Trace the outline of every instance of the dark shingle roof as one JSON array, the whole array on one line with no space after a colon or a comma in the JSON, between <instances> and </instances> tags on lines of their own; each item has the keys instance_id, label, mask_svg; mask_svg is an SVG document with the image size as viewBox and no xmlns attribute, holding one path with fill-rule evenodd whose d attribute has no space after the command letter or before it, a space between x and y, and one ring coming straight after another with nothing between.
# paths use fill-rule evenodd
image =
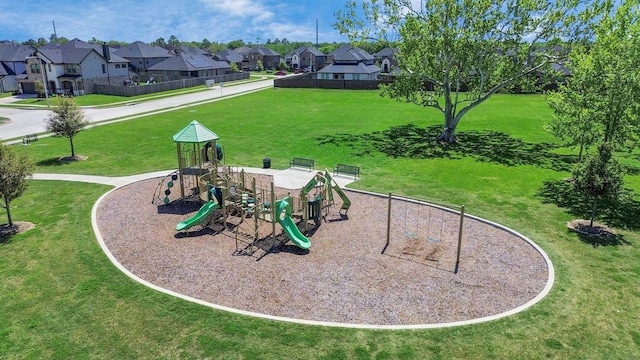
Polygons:
<instances>
[{"instance_id":1,"label":"dark shingle roof","mask_svg":"<svg viewBox=\"0 0 640 360\"><path fill-rule=\"evenodd\" d=\"M367 52L359 48L356 48L348 44L342 46L334 51L331 55L334 57L334 62L347 61L355 61L374 60L373 56Z\"/></svg>"},{"instance_id":2,"label":"dark shingle roof","mask_svg":"<svg viewBox=\"0 0 640 360\"><path fill-rule=\"evenodd\" d=\"M280 54L271 49L264 47L252 47L245 46L235 49L236 52L242 55L244 55L255 52L259 53L260 55L267 56L281 56Z\"/></svg>"},{"instance_id":3,"label":"dark shingle roof","mask_svg":"<svg viewBox=\"0 0 640 360\"><path fill-rule=\"evenodd\" d=\"M0 62L0 77L10 75L15 75L12 70L5 65L5 64Z\"/></svg>"},{"instance_id":4,"label":"dark shingle roof","mask_svg":"<svg viewBox=\"0 0 640 360\"><path fill-rule=\"evenodd\" d=\"M58 48L54 49L40 49L38 52L51 62L57 64L78 64L82 62L91 52L95 52L95 50L91 48L77 48L69 47L65 49Z\"/></svg>"},{"instance_id":5,"label":"dark shingle roof","mask_svg":"<svg viewBox=\"0 0 640 360\"><path fill-rule=\"evenodd\" d=\"M204 50L194 46L181 46L175 49L175 53L181 52L185 52L183 53L202 55L207 56L211 55L210 52Z\"/></svg>"},{"instance_id":6,"label":"dark shingle roof","mask_svg":"<svg viewBox=\"0 0 640 360\"><path fill-rule=\"evenodd\" d=\"M386 47L372 55L376 58L392 57L399 52L399 48L394 48Z\"/></svg>"},{"instance_id":7,"label":"dark shingle roof","mask_svg":"<svg viewBox=\"0 0 640 360\"><path fill-rule=\"evenodd\" d=\"M366 65L361 62L357 64L349 65L331 64L318 71L320 73L327 73L350 74L370 74L382 71L378 66L374 65Z\"/></svg>"},{"instance_id":8,"label":"dark shingle roof","mask_svg":"<svg viewBox=\"0 0 640 360\"><path fill-rule=\"evenodd\" d=\"M314 47L312 46L301 46L290 53L286 55L286 58L290 58L295 54L301 54L306 51L310 51L313 55L317 56L321 56L326 55Z\"/></svg>"},{"instance_id":9,"label":"dark shingle roof","mask_svg":"<svg viewBox=\"0 0 640 360\"><path fill-rule=\"evenodd\" d=\"M243 55L247 53L253 49L254 48L244 45L246 46L242 46L235 49L233 50L237 53Z\"/></svg>"},{"instance_id":10,"label":"dark shingle roof","mask_svg":"<svg viewBox=\"0 0 640 360\"><path fill-rule=\"evenodd\" d=\"M30 55L35 52L34 48L30 46L20 45L4 44L0 44L0 62L24 62L26 57Z\"/></svg>"},{"instance_id":11,"label":"dark shingle roof","mask_svg":"<svg viewBox=\"0 0 640 360\"><path fill-rule=\"evenodd\" d=\"M212 69L221 69L230 68L229 64L223 61L218 61L206 56L200 55L181 53L150 67L149 70L154 71L192 71Z\"/></svg>"},{"instance_id":12,"label":"dark shingle roof","mask_svg":"<svg viewBox=\"0 0 640 360\"><path fill-rule=\"evenodd\" d=\"M167 58L171 57L168 50L158 46L152 46L142 42L136 40L136 42L129 44L118 49L113 53L124 58Z\"/></svg>"},{"instance_id":13,"label":"dark shingle roof","mask_svg":"<svg viewBox=\"0 0 640 360\"><path fill-rule=\"evenodd\" d=\"M269 48L263 47L259 47L254 49L259 53L264 56L280 56L280 54L273 50Z\"/></svg>"},{"instance_id":14,"label":"dark shingle roof","mask_svg":"<svg viewBox=\"0 0 640 360\"><path fill-rule=\"evenodd\" d=\"M238 63L242 62L243 58L242 55L239 54L235 51L230 49L226 49L217 53L215 56L217 59L231 63Z\"/></svg>"},{"instance_id":15,"label":"dark shingle roof","mask_svg":"<svg viewBox=\"0 0 640 360\"><path fill-rule=\"evenodd\" d=\"M102 45L85 42L76 38L64 44L58 46L54 49L60 50L62 59L61 63L79 63L81 61L74 61L81 57L83 60L89 52L83 50L93 50L104 58ZM110 60L108 62L130 62L126 59L115 54L115 49L108 47ZM42 48L39 50L49 50L49 48L46 49ZM66 61L68 60L74 60L72 61Z\"/></svg>"}]
</instances>

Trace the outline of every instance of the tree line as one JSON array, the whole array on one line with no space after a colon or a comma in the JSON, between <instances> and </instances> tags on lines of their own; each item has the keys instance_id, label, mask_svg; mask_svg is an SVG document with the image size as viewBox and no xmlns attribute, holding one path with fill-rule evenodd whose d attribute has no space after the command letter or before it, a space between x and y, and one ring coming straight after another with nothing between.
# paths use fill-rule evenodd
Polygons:
<instances>
[{"instance_id":1,"label":"tree line","mask_svg":"<svg viewBox=\"0 0 640 360\"><path fill-rule=\"evenodd\" d=\"M264 43L260 43L258 39L254 42L237 39L225 43L216 41L213 42L205 38L201 41L181 41L174 35L170 35L167 39L160 37L148 44L154 46L158 46L170 51L183 46L199 48L214 54L227 49L236 49L245 46L260 46L268 48L282 55L286 55L303 46L313 46L323 53L329 54L345 43L331 42L323 42L316 45L312 42L296 41L290 41L286 38L267 39ZM30 39L22 42L21 45L27 45L37 48L50 44L64 44L70 41L67 37L52 34L48 40L42 37L36 40ZM358 41L355 45L372 54L382 49L385 46L379 42ZM93 37L86 42L93 44L106 44L112 47L121 47L129 44L128 42L115 40L103 40Z\"/></svg>"}]
</instances>

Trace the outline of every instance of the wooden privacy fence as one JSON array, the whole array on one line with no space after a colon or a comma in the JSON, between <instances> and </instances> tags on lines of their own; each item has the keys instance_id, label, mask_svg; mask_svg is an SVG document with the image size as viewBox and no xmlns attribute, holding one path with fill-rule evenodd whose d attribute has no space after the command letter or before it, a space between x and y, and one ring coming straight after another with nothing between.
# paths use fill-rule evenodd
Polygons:
<instances>
[{"instance_id":1,"label":"wooden privacy fence","mask_svg":"<svg viewBox=\"0 0 640 360\"><path fill-rule=\"evenodd\" d=\"M124 85L107 85L93 84L93 92L97 94L112 95L129 97L185 88L205 85L207 80L213 80L217 83L249 79L250 74L247 72L239 73L193 78L186 78L177 80L147 84L145 83L136 86Z\"/></svg>"},{"instance_id":2,"label":"wooden privacy fence","mask_svg":"<svg viewBox=\"0 0 640 360\"><path fill-rule=\"evenodd\" d=\"M316 79L308 77L297 76L293 77L283 78L274 80L274 87L289 88L310 88L333 89L367 90L377 90L380 84L388 84L392 82L388 80L340 80Z\"/></svg>"}]
</instances>

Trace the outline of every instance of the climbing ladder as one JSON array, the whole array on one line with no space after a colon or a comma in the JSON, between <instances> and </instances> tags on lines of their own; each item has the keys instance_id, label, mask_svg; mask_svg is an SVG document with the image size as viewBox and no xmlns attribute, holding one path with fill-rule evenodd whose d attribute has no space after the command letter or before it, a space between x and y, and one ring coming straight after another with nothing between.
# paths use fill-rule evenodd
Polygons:
<instances>
[{"instance_id":1,"label":"climbing ladder","mask_svg":"<svg viewBox=\"0 0 640 360\"><path fill-rule=\"evenodd\" d=\"M153 195L152 204L168 204L171 200L169 196L172 194L172 190L178 178L178 171L175 171L170 174L166 176L159 182Z\"/></svg>"}]
</instances>

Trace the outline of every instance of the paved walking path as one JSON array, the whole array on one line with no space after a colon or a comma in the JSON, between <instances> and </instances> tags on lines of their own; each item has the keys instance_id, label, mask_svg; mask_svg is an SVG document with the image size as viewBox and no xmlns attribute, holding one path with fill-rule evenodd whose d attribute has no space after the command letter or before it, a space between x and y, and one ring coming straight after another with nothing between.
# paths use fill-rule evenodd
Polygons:
<instances>
[{"instance_id":1,"label":"paved walking path","mask_svg":"<svg viewBox=\"0 0 640 360\"><path fill-rule=\"evenodd\" d=\"M168 175L175 171L175 169L128 176L116 177L70 174L57 174L37 173L33 175L33 179L38 180L54 180L83 182L110 185L115 187L119 187L127 185L131 183L148 179L163 177ZM274 178L274 186L287 189L301 189L315 176L318 171L312 171L293 169L280 170L245 167L241 167L246 173L272 175ZM332 177L339 186L344 187L356 180L352 176L347 177L338 175Z\"/></svg>"}]
</instances>

